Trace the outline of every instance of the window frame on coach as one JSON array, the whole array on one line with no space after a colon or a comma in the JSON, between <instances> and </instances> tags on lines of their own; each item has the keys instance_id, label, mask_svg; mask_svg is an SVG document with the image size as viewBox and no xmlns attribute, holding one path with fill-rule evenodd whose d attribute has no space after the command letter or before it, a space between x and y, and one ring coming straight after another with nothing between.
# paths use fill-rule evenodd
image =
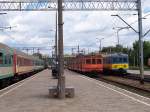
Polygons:
<instances>
[{"instance_id":1,"label":"window frame on coach","mask_svg":"<svg viewBox=\"0 0 150 112\"><path fill-rule=\"evenodd\" d=\"M3 63L0 63L0 66L7 66L5 67L9 66L12 66L13 62L13 55L10 50L10 53L6 53L4 49L1 49L0 51L1 55L1 59L2 61L1 62Z\"/></svg>"}]
</instances>

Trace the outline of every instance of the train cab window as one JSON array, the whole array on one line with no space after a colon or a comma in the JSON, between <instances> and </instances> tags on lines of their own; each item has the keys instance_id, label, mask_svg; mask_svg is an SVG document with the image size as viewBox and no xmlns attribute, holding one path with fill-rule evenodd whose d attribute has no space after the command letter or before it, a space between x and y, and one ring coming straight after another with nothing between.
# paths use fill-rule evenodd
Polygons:
<instances>
[{"instance_id":1,"label":"train cab window","mask_svg":"<svg viewBox=\"0 0 150 112\"><path fill-rule=\"evenodd\" d=\"M119 63L122 63L122 58L120 56L119 61Z\"/></svg>"},{"instance_id":2,"label":"train cab window","mask_svg":"<svg viewBox=\"0 0 150 112\"><path fill-rule=\"evenodd\" d=\"M126 63L128 62L127 58L123 58L123 62Z\"/></svg>"},{"instance_id":3,"label":"train cab window","mask_svg":"<svg viewBox=\"0 0 150 112\"><path fill-rule=\"evenodd\" d=\"M91 59L86 59L86 64L91 64Z\"/></svg>"},{"instance_id":4,"label":"train cab window","mask_svg":"<svg viewBox=\"0 0 150 112\"><path fill-rule=\"evenodd\" d=\"M117 57L114 57L113 59L113 63L118 63L119 61Z\"/></svg>"},{"instance_id":5,"label":"train cab window","mask_svg":"<svg viewBox=\"0 0 150 112\"><path fill-rule=\"evenodd\" d=\"M4 54L0 53L0 64L3 64L3 55Z\"/></svg>"},{"instance_id":6,"label":"train cab window","mask_svg":"<svg viewBox=\"0 0 150 112\"><path fill-rule=\"evenodd\" d=\"M122 58L121 58L119 58L119 62L121 62L122 64L123 60Z\"/></svg>"},{"instance_id":7,"label":"train cab window","mask_svg":"<svg viewBox=\"0 0 150 112\"><path fill-rule=\"evenodd\" d=\"M96 64L96 59L92 59L92 64Z\"/></svg>"},{"instance_id":8,"label":"train cab window","mask_svg":"<svg viewBox=\"0 0 150 112\"><path fill-rule=\"evenodd\" d=\"M102 62L102 60L101 59L97 59L97 64L101 64Z\"/></svg>"}]
</instances>

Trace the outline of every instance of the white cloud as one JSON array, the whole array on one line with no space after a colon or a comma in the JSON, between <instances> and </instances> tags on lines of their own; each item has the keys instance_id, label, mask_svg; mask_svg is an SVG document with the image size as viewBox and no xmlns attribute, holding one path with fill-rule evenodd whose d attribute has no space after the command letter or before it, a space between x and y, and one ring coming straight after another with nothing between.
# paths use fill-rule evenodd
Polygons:
<instances>
[{"instance_id":1,"label":"white cloud","mask_svg":"<svg viewBox=\"0 0 150 112\"><path fill-rule=\"evenodd\" d=\"M94 50L98 50L99 48L98 49L99 44L96 38L105 38L102 43L102 46L106 46L115 45L117 42L116 34L114 30L111 28L116 27L122 27L126 26L122 21L115 17L111 17L111 14L118 14L122 16L128 23L131 23L137 20L137 16L133 16L134 12L115 12L117 11L109 12L104 11L90 12L72 12L68 11L70 12L64 12L64 40L65 46L76 46L79 44L82 48L88 47ZM53 45L55 44L51 41L54 40L54 32L50 32L49 30L55 28L55 12L10 12L6 15L0 16L0 25L3 26L16 26L18 27L14 27L11 31L7 30L4 32L0 32L0 42L2 42L12 46L44 46ZM136 33L134 33L131 29L129 30L123 30L119 32L120 38L120 43L121 43L125 46L132 46L132 44L138 37ZM143 32L146 32L150 27L149 15L146 20L143 20ZM143 15L148 12L149 9L150 11L149 5L150 1L148 0L144 0L143 7L144 12ZM71 47L65 47L65 51L67 52L71 51ZM136 23L132 25L137 31L137 23ZM149 37L149 34L146 38L147 41ZM43 52L46 53L46 51ZM126 15L129 14L131 15Z\"/></svg>"}]
</instances>

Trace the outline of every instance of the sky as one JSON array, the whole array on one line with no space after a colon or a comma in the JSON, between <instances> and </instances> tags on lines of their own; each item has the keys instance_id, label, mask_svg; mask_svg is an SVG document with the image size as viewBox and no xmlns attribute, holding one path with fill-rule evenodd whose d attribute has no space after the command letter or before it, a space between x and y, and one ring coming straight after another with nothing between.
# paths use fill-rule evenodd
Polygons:
<instances>
[{"instance_id":1,"label":"sky","mask_svg":"<svg viewBox=\"0 0 150 112\"><path fill-rule=\"evenodd\" d=\"M136 14L136 12L126 11L127 12L111 11L75 11L67 11L63 13L64 17L63 19L64 23L64 52L68 54L71 53L71 48L77 48L78 44L80 47L80 49L85 49L87 53L88 52L97 51L99 50L99 42L97 38L102 39L100 38L104 38L102 41L102 47L113 46L117 44L117 33L116 27L126 27L126 23L125 25L121 20L116 17L112 17L111 15L116 14L120 15L126 21L130 24L132 24L132 27L138 30L137 23L137 16L132 14ZM51 54L53 50L55 34L55 13L56 12L52 11L50 12L9 12L8 11L6 15L0 15L0 27L12 26L12 29L2 30L0 30L0 42L1 42L8 45L12 47L41 47L45 48L45 46L47 50L42 50L40 51L41 53L51 55ZM124 46L125 47L132 47L132 43L136 40L138 40L138 36L135 32L130 29L124 29L119 32L120 42L120 44ZM142 4L143 16L148 15L145 20L144 18L143 20L143 33L150 29L150 0L142 0ZM149 34L143 39L149 41L150 39L150 34ZM76 49L73 51L75 52L78 50ZM34 53L31 50L30 53Z\"/></svg>"}]
</instances>

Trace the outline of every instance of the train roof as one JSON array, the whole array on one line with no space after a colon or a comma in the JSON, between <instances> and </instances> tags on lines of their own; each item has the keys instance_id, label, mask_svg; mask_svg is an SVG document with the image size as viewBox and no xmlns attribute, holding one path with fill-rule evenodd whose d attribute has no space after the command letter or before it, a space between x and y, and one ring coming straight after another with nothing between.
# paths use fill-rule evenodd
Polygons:
<instances>
[{"instance_id":1,"label":"train roof","mask_svg":"<svg viewBox=\"0 0 150 112\"><path fill-rule=\"evenodd\" d=\"M93 57L101 57L99 58L103 57L103 54L89 54L85 55L78 55L75 57L82 57L86 58Z\"/></svg>"},{"instance_id":2,"label":"train roof","mask_svg":"<svg viewBox=\"0 0 150 112\"><path fill-rule=\"evenodd\" d=\"M4 50L6 54L12 54L13 53L13 49L10 47L2 43L0 43L0 51Z\"/></svg>"},{"instance_id":3,"label":"train roof","mask_svg":"<svg viewBox=\"0 0 150 112\"><path fill-rule=\"evenodd\" d=\"M112 54L107 54L103 57L128 57L128 54L120 53L116 53Z\"/></svg>"},{"instance_id":4,"label":"train roof","mask_svg":"<svg viewBox=\"0 0 150 112\"><path fill-rule=\"evenodd\" d=\"M2 43L0 43L0 51L3 50L4 50L6 54L13 54L14 50L16 53L16 54L25 58L36 60L41 60L39 58L31 55L29 55L25 53L14 48L12 48Z\"/></svg>"}]
</instances>

